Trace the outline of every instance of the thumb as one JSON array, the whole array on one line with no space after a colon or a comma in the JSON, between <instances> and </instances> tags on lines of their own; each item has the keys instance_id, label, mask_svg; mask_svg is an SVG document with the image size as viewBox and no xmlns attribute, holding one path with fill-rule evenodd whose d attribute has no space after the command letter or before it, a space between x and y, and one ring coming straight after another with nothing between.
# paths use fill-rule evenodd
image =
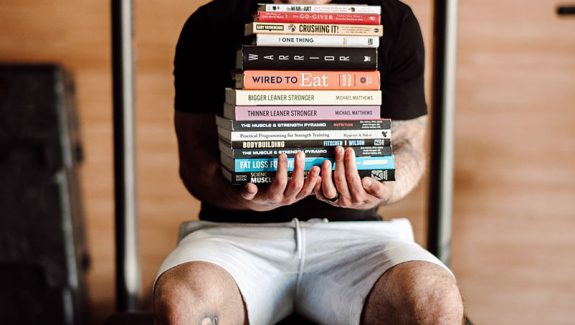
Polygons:
<instances>
[{"instance_id":1,"label":"thumb","mask_svg":"<svg viewBox=\"0 0 575 325\"><path fill-rule=\"evenodd\" d=\"M382 183L376 181L369 177L364 177L362 180L362 184L364 189L367 193L380 199L384 199L386 195L385 187L384 187Z\"/></svg>"},{"instance_id":2,"label":"thumb","mask_svg":"<svg viewBox=\"0 0 575 325\"><path fill-rule=\"evenodd\" d=\"M241 189L240 194L245 200L249 200L250 201L254 199L258 191L258 189L256 185L252 183L248 183Z\"/></svg>"}]
</instances>

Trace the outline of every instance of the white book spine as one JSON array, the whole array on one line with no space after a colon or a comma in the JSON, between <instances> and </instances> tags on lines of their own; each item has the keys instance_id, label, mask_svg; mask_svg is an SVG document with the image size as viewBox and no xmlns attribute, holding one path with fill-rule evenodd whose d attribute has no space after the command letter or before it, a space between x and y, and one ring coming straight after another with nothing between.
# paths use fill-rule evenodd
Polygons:
<instances>
[{"instance_id":1,"label":"white book spine","mask_svg":"<svg viewBox=\"0 0 575 325\"><path fill-rule=\"evenodd\" d=\"M311 35L338 35L361 36L377 36L381 37L383 34L383 25L358 25L336 24L316 24L294 23L253 22L245 25L245 34L246 36L254 34L278 34Z\"/></svg>"},{"instance_id":2,"label":"white book spine","mask_svg":"<svg viewBox=\"0 0 575 325\"><path fill-rule=\"evenodd\" d=\"M260 10L274 12L303 12L326 13L348 13L371 14L381 14L381 6L353 5L348 5L344 4L338 5L313 5L291 4L264 4L260 6Z\"/></svg>"},{"instance_id":3,"label":"white book spine","mask_svg":"<svg viewBox=\"0 0 575 325\"><path fill-rule=\"evenodd\" d=\"M269 105L381 105L382 101L381 91L377 90L363 91L356 90L344 91L338 91L318 90L314 91L288 90L243 90L226 88L225 95L225 99L226 103L234 105L252 105L256 106Z\"/></svg>"},{"instance_id":4,"label":"white book spine","mask_svg":"<svg viewBox=\"0 0 575 325\"><path fill-rule=\"evenodd\" d=\"M256 34L255 39L255 44L258 46L275 46L298 47L341 47L364 48L377 48L379 45L379 37L371 36L354 36L332 35L295 35L283 34L279 35L269 34Z\"/></svg>"},{"instance_id":5,"label":"white book spine","mask_svg":"<svg viewBox=\"0 0 575 325\"><path fill-rule=\"evenodd\" d=\"M251 141L298 140L312 140L357 139L389 139L391 134L390 130L334 130L286 131L232 131L224 132L223 130L219 130L221 135L228 133L230 136L229 140L234 141Z\"/></svg>"}]
</instances>

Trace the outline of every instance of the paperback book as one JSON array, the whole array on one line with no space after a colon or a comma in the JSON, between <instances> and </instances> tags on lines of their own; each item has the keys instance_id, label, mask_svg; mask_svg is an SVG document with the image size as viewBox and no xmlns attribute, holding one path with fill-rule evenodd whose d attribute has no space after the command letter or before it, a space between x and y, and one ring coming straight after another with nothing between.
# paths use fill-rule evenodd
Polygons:
<instances>
[{"instance_id":1,"label":"paperback book","mask_svg":"<svg viewBox=\"0 0 575 325\"><path fill-rule=\"evenodd\" d=\"M237 89L258 90L274 89L279 90L378 90L380 87L380 74L378 70L368 71L288 71L266 70L249 70L235 74L235 85Z\"/></svg>"},{"instance_id":2,"label":"paperback book","mask_svg":"<svg viewBox=\"0 0 575 325\"><path fill-rule=\"evenodd\" d=\"M224 104L223 116L229 119L240 121L250 121L266 119L270 121L296 121L309 120L313 121L318 120L349 120L376 119L380 118L381 112L380 106L237 106L229 104Z\"/></svg>"}]
</instances>

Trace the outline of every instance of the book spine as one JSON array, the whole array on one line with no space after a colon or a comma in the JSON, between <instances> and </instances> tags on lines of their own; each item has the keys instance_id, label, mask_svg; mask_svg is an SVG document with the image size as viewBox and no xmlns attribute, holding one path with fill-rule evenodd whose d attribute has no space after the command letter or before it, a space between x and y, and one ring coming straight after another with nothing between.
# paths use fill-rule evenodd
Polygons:
<instances>
[{"instance_id":1,"label":"book spine","mask_svg":"<svg viewBox=\"0 0 575 325\"><path fill-rule=\"evenodd\" d=\"M376 25L381 25L381 18L379 14L366 14L344 13L313 13L291 12L276 12L258 11L256 15L256 21L261 22L303 23L313 23L336 24L353 24Z\"/></svg>"},{"instance_id":2,"label":"book spine","mask_svg":"<svg viewBox=\"0 0 575 325\"><path fill-rule=\"evenodd\" d=\"M381 6L351 5L306 5L284 4L262 4L257 10L269 12L297 12L330 13L345 13L368 14L381 14Z\"/></svg>"},{"instance_id":3,"label":"book spine","mask_svg":"<svg viewBox=\"0 0 575 325\"><path fill-rule=\"evenodd\" d=\"M224 103L224 117L239 121L252 121L265 119L270 121L274 121L331 120L347 120L370 119L378 119L381 115L381 111L380 106L235 106Z\"/></svg>"},{"instance_id":4,"label":"book spine","mask_svg":"<svg viewBox=\"0 0 575 325\"><path fill-rule=\"evenodd\" d=\"M319 35L293 35L285 34L281 35L265 34L256 34L254 37L254 44L258 46L274 46L297 47L335 47L368 48L377 48L379 45L379 37L371 36Z\"/></svg>"},{"instance_id":5,"label":"book spine","mask_svg":"<svg viewBox=\"0 0 575 325\"><path fill-rule=\"evenodd\" d=\"M309 35L338 35L361 36L375 36L379 37L383 36L383 25L356 25L334 24L322 24L278 23L253 22L245 25L244 35L247 36L255 34L286 34Z\"/></svg>"},{"instance_id":6,"label":"book spine","mask_svg":"<svg viewBox=\"0 0 575 325\"><path fill-rule=\"evenodd\" d=\"M341 139L351 140L354 139L389 139L391 131L389 130L317 130L279 131L232 131L218 128L218 134L224 139L230 142L241 141L279 141L302 140L318 140L322 139L326 140Z\"/></svg>"},{"instance_id":7,"label":"book spine","mask_svg":"<svg viewBox=\"0 0 575 325\"><path fill-rule=\"evenodd\" d=\"M324 139L314 140L283 140L269 141L265 140L245 141L230 141L222 138L222 140L226 142L227 145L234 149L269 149L294 148L317 147L332 147L341 146L345 147L366 146L390 146L391 142L390 138L364 139L336 139L328 140Z\"/></svg>"},{"instance_id":8,"label":"book spine","mask_svg":"<svg viewBox=\"0 0 575 325\"><path fill-rule=\"evenodd\" d=\"M247 183L262 184L267 184L272 183L275 178L276 172L232 172L222 167L221 169L224 177L233 185L243 185ZM370 177L378 181L395 181L395 169L374 169L370 170L358 170L359 178ZM288 171L288 179L291 179L292 173ZM304 171L304 177L307 177L307 171Z\"/></svg>"},{"instance_id":9,"label":"book spine","mask_svg":"<svg viewBox=\"0 0 575 325\"><path fill-rule=\"evenodd\" d=\"M324 90L312 90L308 91L294 90L242 90L226 88L225 93L225 102L229 104L238 105L253 105L257 106L262 105L381 105L382 98L381 91L368 90L366 91L360 90L346 91Z\"/></svg>"},{"instance_id":10,"label":"book spine","mask_svg":"<svg viewBox=\"0 0 575 325\"><path fill-rule=\"evenodd\" d=\"M218 116L216 116L216 125L223 130L240 131L250 132L259 131L325 131L348 130L389 130L391 127L391 119L360 120L344 120L336 121L332 120L320 121L269 121L265 120L253 121L237 121Z\"/></svg>"},{"instance_id":11,"label":"book spine","mask_svg":"<svg viewBox=\"0 0 575 325\"><path fill-rule=\"evenodd\" d=\"M373 48L324 48L302 47L261 47L250 45L245 45L237 51L236 62L236 68L243 70L338 70L342 71L355 70L376 70L378 61L377 56L377 49Z\"/></svg>"},{"instance_id":12,"label":"book spine","mask_svg":"<svg viewBox=\"0 0 575 325\"><path fill-rule=\"evenodd\" d=\"M219 141L220 154L233 158L262 158L260 157L272 158L284 153L289 156L293 156L300 151L304 153L306 157L328 157L335 156L335 147L296 148L278 149L233 149L224 142ZM354 150L356 157L381 156L387 156L392 155L392 150L391 146L372 146L368 147L360 146L358 147L349 147Z\"/></svg>"},{"instance_id":13,"label":"book spine","mask_svg":"<svg viewBox=\"0 0 575 325\"><path fill-rule=\"evenodd\" d=\"M264 90L268 89L287 90L373 90L380 90L380 74L378 70L370 71L285 71L263 70L248 70L236 76L236 88L250 90Z\"/></svg>"},{"instance_id":14,"label":"book spine","mask_svg":"<svg viewBox=\"0 0 575 325\"><path fill-rule=\"evenodd\" d=\"M223 157L222 164L231 171L238 172L254 172L275 171L277 170L278 158L261 158L239 159L227 158ZM393 156L384 156L380 157L356 157L355 162L357 170L390 169L394 169L394 161ZM336 168L335 158L331 157L304 157L304 170L309 170L315 166L321 167L323 161L328 160L332 161L332 169ZM293 171L295 158L287 158L287 165L288 171Z\"/></svg>"}]
</instances>

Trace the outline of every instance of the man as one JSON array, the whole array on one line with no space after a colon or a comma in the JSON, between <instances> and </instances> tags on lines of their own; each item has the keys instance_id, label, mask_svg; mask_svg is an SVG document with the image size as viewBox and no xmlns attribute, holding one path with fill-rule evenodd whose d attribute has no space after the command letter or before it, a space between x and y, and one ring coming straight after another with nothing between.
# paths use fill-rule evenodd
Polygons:
<instances>
[{"instance_id":1,"label":"man","mask_svg":"<svg viewBox=\"0 0 575 325\"><path fill-rule=\"evenodd\" d=\"M396 164L396 181L380 183L369 178L360 179L355 166L353 150L337 147L334 172L329 161L311 169L304 179L303 153L297 153L292 178L288 181L286 156L280 155L276 179L268 186L247 185L241 188L233 187L221 176L214 116L222 111L223 88L232 86L230 71L234 68L236 45L242 43L243 29L261 0L215 0L200 8L186 21L177 46L175 60L175 125L179 147L181 177L188 191L202 202L200 221L182 224L179 244L162 265L155 285L154 302L158 324L272 324L294 312L321 324L454 324L462 322L462 304L460 295L451 272L429 253L413 242L411 227L406 220L381 221L377 213L377 207L395 202L406 196L417 184L425 168L424 135L427 122L423 85L424 54L422 36L416 19L407 5L395 0L369 0L362 3L381 6L384 32L378 54L383 96L382 116L392 118L392 141ZM210 66L211 72L202 74L200 66ZM329 1L308 0L299 3L324 3Z\"/></svg>"}]
</instances>

